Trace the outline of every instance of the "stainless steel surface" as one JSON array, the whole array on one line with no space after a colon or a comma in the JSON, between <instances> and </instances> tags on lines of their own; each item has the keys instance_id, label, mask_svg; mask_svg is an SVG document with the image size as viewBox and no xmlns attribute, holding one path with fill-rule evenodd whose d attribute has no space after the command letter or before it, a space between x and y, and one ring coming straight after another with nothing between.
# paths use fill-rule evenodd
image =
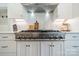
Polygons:
<instances>
[{"instance_id":1,"label":"stainless steel surface","mask_svg":"<svg viewBox=\"0 0 79 59\"><path fill-rule=\"evenodd\" d=\"M28 13L31 13L31 10L34 10L35 13L45 13L47 9L48 10L49 10L50 13L52 13L55 9L57 7L58 3L22 3L23 7L24 6Z\"/></svg>"},{"instance_id":2,"label":"stainless steel surface","mask_svg":"<svg viewBox=\"0 0 79 59\"><path fill-rule=\"evenodd\" d=\"M53 31L55 32L51 31L32 31L28 32L30 31L26 31L24 32L20 32L15 34L16 38L16 40L63 40L65 37L65 33L60 32L56 31L57 32Z\"/></svg>"}]
</instances>

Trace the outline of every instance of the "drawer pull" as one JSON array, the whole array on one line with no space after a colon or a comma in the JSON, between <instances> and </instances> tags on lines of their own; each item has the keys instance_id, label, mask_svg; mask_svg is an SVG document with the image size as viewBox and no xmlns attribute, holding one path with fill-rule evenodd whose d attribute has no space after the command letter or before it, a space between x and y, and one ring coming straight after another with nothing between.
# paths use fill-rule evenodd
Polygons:
<instances>
[{"instance_id":1,"label":"drawer pull","mask_svg":"<svg viewBox=\"0 0 79 59\"><path fill-rule=\"evenodd\" d=\"M74 47L79 47L79 46L71 46Z\"/></svg>"},{"instance_id":2,"label":"drawer pull","mask_svg":"<svg viewBox=\"0 0 79 59\"><path fill-rule=\"evenodd\" d=\"M26 47L30 47L30 45L26 45Z\"/></svg>"},{"instance_id":3,"label":"drawer pull","mask_svg":"<svg viewBox=\"0 0 79 59\"><path fill-rule=\"evenodd\" d=\"M1 38L8 38L8 36L4 36Z\"/></svg>"},{"instance_id":4,"label":"drawer pull","mask_svg":"<svg viewBox=\"0 0 79 59\"><path fill-rule=\"evenodd\" d=\"M73 38L77 38L79 36L72 36Z\"/></svg>"},{"instance_id":5,"label":"drawer pull","mask_svg":"<svg viewBox=\"0 0 79 59\"><path fill-rule=\"evenodd\" d=\"M9 46L1 46L1 48L7 48Z\"/></svg>"},{"instance_id":6,"label":"drawer pull","mask_svg":"<svg viewBox=\"0 0 79 59\"><path fill-rule=\"evenodd\" d=\"M50 47L54 47L54 45L49 45Z\"/></svg>"}]
</instances>

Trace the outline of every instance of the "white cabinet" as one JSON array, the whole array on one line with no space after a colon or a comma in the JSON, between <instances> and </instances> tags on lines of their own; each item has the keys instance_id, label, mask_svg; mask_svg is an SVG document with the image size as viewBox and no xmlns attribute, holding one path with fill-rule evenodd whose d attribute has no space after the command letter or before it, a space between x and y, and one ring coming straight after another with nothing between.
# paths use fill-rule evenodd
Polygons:
<instances>
[{"instance_id":1,"label":"white cabinet","mask_svg":"<svg viewBox=\"0 0 79 59\"><path fill-rule=\"evenodd\" d=\"M63 17L63 19L66 18L72 18L72 3L60 3L58 6L58 18L62 19Z\"/></svg>"},{"instance_id":2,"label":"white cabinet","mask_svg":"<svg viewBox=\"0 0 79 59\"><path fill-rule=\"evenodd\" d=\"M50 51L51 47L50 48L51 42L41 42L41 56L49 56L50 55Z\"/></svg>"},{"instance_id":3,"label":"white cabinet","mask_svg":"<svg viewBox=\"0 0 79 59\"><path fill-rule=\"evenodd\" d=\"M8 18L0 18L0 25L8 25Z\"/></svg>"},{"instance_id":4,"label":"white cabinet","mask_svg":"<svg viewBox=\"0 0 79 59\"><path fill-rule=\"evenodd\" d=\"M16 42L14 41L0 41L0 56L16 56Z\"/></svg>"},{"instance_id":5,"label":"white cabinet","mask_svg":"<svg viewBox=\"0 0 79 59\"><path fill-rule=\"evenodd\" d=\"M65 38L66 41L64 43L65 51L65 55L68 56L79 56L79 33L66 33L66 38L65 36L66 40Z\"/></svg>"},{"instance_id":6,"label":"white cabinet","mask_svg":"<svg viewBox=\"0 0 79 59\"><path fill-rule=\"evenodd\" d=\"M79 56L79 41L66 41L65 44L65 55L68 56Z\"/></svg>"},{"instance_id":7,"label":"white cabinet","mask_svg":"<svg viewBox=\"0 0 79 59\"><path fill-rule=\"evenodd\" d=\"M7 3L0 3L0 32L4 31L3 32L8 31L9 28L10 30L9 25L10 27L9 22L7 12L8 8L7 10Z\"/></svg>"},{"instance_id":8,"label":"white cabinet","mask_svg":"<svg viewBox=\"0 0 79 59\"><path fill-rule=\"evenodd\" d=\"M65 39L66 38L65 40L68 41L79 41L79 33L66 33Z\"/></svg>"},{"instance_id":9,"label":"white cabinet","mask_svg":"<svg viewBox=\"0 0 79 59\"><path fill-rule=\"evenodd\" d=\"M0 40L5 40L6 41L11 40L11 41L15 40L15 35L12 33L1 33L0 36Z\"/></svg>"},{"instance_id":10,"label":"white cabinet","mask_svg":"<svg viewBox=\"0 0 79 59\"><path fill-rule=\"evenodd\" d=\"M39 47L39 42L30 42L26 43L25 47L26 45L25 50L25 55L28 56L38 56L40 51L39 49L40 45Z\"/></svg>"},{"instance_id":11,"label":"white cabinet","mask_svg":"<svg viewBox=\"0 0 79 59\"><path fill-rule=\"evenodd\" d=\"M79 16L79 11L78 13L79 7L79 3L73 3L75 4L71 3L59 3L57 7L54 12L54 17L58 18L62 19L63 18L64 19L65 18L69 19L67 18L71 19L69 18L75 18ZM56 17L56 16L57 16L58 17Z\"/></svg>"},{"instance_id":12,"label":"white cabinet","mask_svg":"<svg viewBox=\"0 0 79 59\"><path fill-rule=\"evenodd\" d=\"M75 18L79 16L79 10L78 12L79 8L79 3L73 3L72 6L72 14L73 18Z\"/></svg>"},{"instance_id":13,"label":"white cabinet","mask_svg":"<svg viewBox=\"0 0 79 59\"><path fill-rule=\"evenodd\" d=\"M0 33L0 56L16 56L16 41L14 41L15 39L15 35L12 33Z\"/></svg>"},{"instance_id":14,"label":"white cabinet","mask_svg":"<svg viewBox=\"0 0 79 59\"><path fill-rule=\"evenodd\" d=\"M17 41L17 56L63 56L64 55L63 52L64 48L63 47L63 41L25 41L27 42L21 41Z\"/></svg>"},{"instance_id":15,"label":"white cabinet","mask_svg":"<svg viewBox=\"0 0 79 59\"><path fill-rule=\"evenodd\" d=\"M7 17L8 19L7 10L7 3L0 3L0 25L3 24L1 25L8 24L8 20Z\"/></svg>"},{"instance_id":16,"label":"white cabinet","mask_svg":"<svg viewBox=\"0 0 79 59\"><path fill-rule=\"evenodd\" d=\"M41 56L62 56L63 54L63 41L59 42L61 41L54 41L50 42L52 41L47 42L45 41L46 42L41 42Z\"/></svg>"},{"instance_id":17,"label":"white cabinet","mask_svg":"<svg viewBox=\"0 0 79 59\"><path fill-rule=\"evenodd\" d=\"M19 3L10 3L12 4L8 4L8 18L23 18L25 11L23 6Z\"/></svg>"},{"instance_id":18,"label":"white cabinet","mask_svg":"<svg viewBox=\"0 0 79 59\"><path fill-rule=\"evenodd\" d=\"M40 54L40 42L36 42L38 41L34 42L36 41L28 42L30 41L26 42L28 41L24 42L17 42L17 55L20 56L39 56Z\"/></svg>"},{"instance_id":19,"label":"white cabinet","mask_svg":"<svg viewBox=\"0 0 79 59\"><path fill-rule=\"evenodd\" d=\"M63 40L62 42L58 41L57 42L53 42L54 45L52 49L53 49L52 53L54 54L51 55L56 56L63 56L64 55L63 51L64 51L63 47L64 49L63 44Z\"/></svg>"},{"instance_id":20,"label":"white cabinet","mask_svg":"<svg viewBox=\"0 0 79 59\"><path fill-rule=\"evenodd\" d=\"M55 10L54 10L53 14L53 18L56 19L63 19L68 18L66 19L72 18L72 3L59 3Z\"/></svg>"}]
</instances>

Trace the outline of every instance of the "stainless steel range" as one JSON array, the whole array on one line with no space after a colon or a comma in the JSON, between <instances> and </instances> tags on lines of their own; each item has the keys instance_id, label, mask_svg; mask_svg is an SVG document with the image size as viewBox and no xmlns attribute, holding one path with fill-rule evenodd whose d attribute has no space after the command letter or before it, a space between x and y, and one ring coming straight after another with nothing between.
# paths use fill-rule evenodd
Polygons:
<instances>
[{"instance_id":1,"label":"stainless steel range","mask_svg":"<svg viewBox=\"0 0 79 59\"><path fill-rule=\"evenodd\" d=\"M64 40L65 36L65 33L61 32L57 30L26 30L16 33L15 34L16 40Z\"/></svg>"}]
</instances>

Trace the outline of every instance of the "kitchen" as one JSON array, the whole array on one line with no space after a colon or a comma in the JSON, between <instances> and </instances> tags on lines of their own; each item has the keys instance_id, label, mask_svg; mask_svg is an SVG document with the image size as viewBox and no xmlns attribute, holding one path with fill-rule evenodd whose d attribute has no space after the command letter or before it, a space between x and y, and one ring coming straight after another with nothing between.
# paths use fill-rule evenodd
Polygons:
<instances>
[{"instance_id":1,"label":"kitchen","mask_svg":"<svg viewBox=\"0 0 79 59\"><path fill-rule=\"evenodd\" d=\"M77 27L79 24L79 20L77 19L79 19L78 15L79 17L79 12L77 12L79 9L79 3L0 3L0 56L79 56L79 44L78 46L79 42L79 28Z\"/></svg>"}]
</instances>

